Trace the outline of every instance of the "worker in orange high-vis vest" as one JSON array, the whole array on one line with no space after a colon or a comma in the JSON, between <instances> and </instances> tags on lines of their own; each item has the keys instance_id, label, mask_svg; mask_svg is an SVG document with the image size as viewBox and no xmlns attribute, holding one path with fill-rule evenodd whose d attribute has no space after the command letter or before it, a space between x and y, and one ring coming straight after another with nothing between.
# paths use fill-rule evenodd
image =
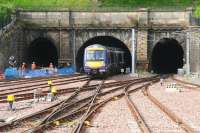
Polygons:
<instances>
[{"instance_id":1,"label":"worker in orange high-vis vest","mask_svg":"<svg viewBox=\"0 0 200 133\"><path fill-rule=\"evenodd\" d=\"M54 67L52 62L49 64L49 68L53 68Z\"/></svg>"},{"instance_id":2,"label":"worker in orange high-vis vest","mask_svg":"<svg viewBox=\"0 0 200 133\"><path fill-rule=\"evenodd\" d=\"M26 68L26 64L27 63L23 62L21 68L23 70L27 69Z\"/></svg>"},{"instance_id":3,"label":"worker in orange high-vis vest","mask_svg":"<svg viewBox=\"0 0 200 133\"><path fill-rule=\"evenodd\" d=\"M36 69L36 65L34 61L31 66L31 69L34 70Z\"/></svg>"},{"instance_id":4,"label":"worker in orange high-vis vest","mask_svg":"<svg viewBox=\"0 0 200 133\"><path fill-rule=\"evenodd\" d=\"M23 62L21 68L22 76L24 76L26 69L26 64L27 63Z\"/></svg>"}]
</instances>

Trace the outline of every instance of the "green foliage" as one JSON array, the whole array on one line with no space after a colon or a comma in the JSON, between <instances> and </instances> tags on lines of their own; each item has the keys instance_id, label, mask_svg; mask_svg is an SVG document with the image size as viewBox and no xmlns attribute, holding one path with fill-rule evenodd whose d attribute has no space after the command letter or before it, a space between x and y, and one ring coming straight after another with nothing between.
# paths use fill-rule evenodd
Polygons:
<instances>
[{"instance_id":1,"label":"green foliage","mask_svg":"<svg viewBox=\"0 0 200 133\"><path fill-rule=\"evenodd\" d=\"M10 14L13 11L17 8L27 9L36 10L62 10L63 8L66 9L87 9L87 8L92 6L92 4L91 0L0 0L0 26L2 22L3 24L5 20L6 22L7 20L7 18Z\"/></svg>"},{"instance_id":2,"label":"green foliage","mask_svg":"<svg viewBox=\"0 0 200 133\"><path fill-rule=\"evenodd\" d=\"M94 2L96 1L98 2L97 4L98 6L101 5L101 7L132 7L130 8L139 7L152 7L179 6L185 6L183 7L191 6L193 1L194 0L0 0L0 7L11 9L11 10L16 8L33 9L45 9L43 8L52 9L66 8L75 9L86 9L90 7L93 7Z\"/></svg>"},{"instance_id":3,"label":"green foliage","mask_svg":"<svg viewBox=\"0 0 200 133\"><path fill-rule=\"evenodd\" d=\"M197 5L195 12L195 16L198 18L200 18L200 4L198 7Z\"/></svg>"},{"instance_id":4,"label":"green foliage","mask_svg":"<svg viewBox=\"0 0 200 133\"><path fill-rule=\"evenodd\" d=\"M132 7L155 7L153 8L161 7L178 6L185 6L183 7L191 6L193 0L102 0L102 5L105 6L109 7L116 6L121 7L119 6Z\"/></svg>"},{"instance_id":5,"label":"green foliage","mask_svg":"<svg viewBox=\"0 0 200 133\"><path fill-rule=\"evenodd\" d=\"M51 9L58 8L87 8L87 7L92 5L91 0L0 0L0 7L8 7L9 9L18 8L30 9L45 8Z\"/></svg>"},{"instance_id":6,"label":"green foliage","mask_svg":"<svg viewBox=\"0 0 200 133\"><path fill-rule=\"evenodd\" d=\"M177 7L182 6L184 7L191 6L193 1L195 0L0 0L0 17L2 13L3 14L6 14L16 9L17 8L29 9L38 10L60 10L64 9L81 10L81 9L86 10L92 10L97 8L101 10L102 9L106 9L108 10L114 8L112 9L122 10L125 8L130 8L132 9L140 7L149 7L156 8L171 7Z\"/></svg>"}]
</instances>

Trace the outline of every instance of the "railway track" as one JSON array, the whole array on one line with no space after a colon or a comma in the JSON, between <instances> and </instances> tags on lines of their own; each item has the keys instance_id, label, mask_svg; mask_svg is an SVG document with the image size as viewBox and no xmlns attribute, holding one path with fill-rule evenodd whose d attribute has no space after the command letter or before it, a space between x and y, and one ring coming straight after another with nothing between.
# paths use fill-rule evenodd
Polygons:
<instances>
[{"instance_id":1,"label":"railway track","mask_svg":"<svg viewBox=\"0 0 200 133\"><path fill-rule=\"evenodd\" d=\"M91 125L86 123L87 122L89 121L86 121L90 119L91 121L91 117L93 117L94 116L96 111L102 107L107 103L111 101L117 97L118 98L122 98L125 94L126 93L122 92L120 93L115 95L104 100L99 102L98 106L97 106L90 111L91 112L86 115L86 117L79 123L83 123L85 122L85 125L81 124L78 125L71 133L79 133L84 130L84 125L85 127L87 126L91 126ZM151 85L151 81L155 81L159 80L155 78L155 79L153 78L145 81L144 80L139 82L130 82L127 84L123 85L121 89L126 90L126 92L127 93L132 93L142 89L144 87ZM130 87L139 83L143 83L145 84L141 85L140 86L133 89L127 90ZM79 130L77 130L77 127L78 127Z\"/></svg>"},{"instance_id":2,"label":"railway track","mask_svg":"<svg viewBox=\"0 0 200 133\"><path fill-rule=\"evenodd\" d=\"M200 91L200 85L198 84L193 83L184 81L176 78L173 76L172 75L171 79L179 83L179 85L180 85L188 89L197 90L195 91ZM192 86L192 87L191 88L191 86Z\"/></svg>"},{"instance_id":3,"label":"railway track","mask_svg":"<svg viewBox=\"0 0 200 133\"><path fill-rule=\"evenodd\" d=\"M142 133L151 133L151 131L147 124L146 123L138 109L135 104L129 96L128 87L127 87L123 89L125 90L124 91L126 102L128 106L128 107L130 110L140 129Z\"/></svg>"},{"instance_id":4,"label":"railway track","mask_svg":"<svg viewBox=\"0 0 200 133\"><path fill-rule=\"evenodd\" d=\"M13 94L11 95L15 95L16 99L17 97L16 101L20 101L19 97L20 98L23 99L25 97L26 97L25 100L26 99L33 97L33 90L38 89L38 88L45 89L44 91L44 95L50 91L48 91L49 85L47 85L47 80L46 78L46 82L44 82L40 83L40 82L35 84L35 85L20 86L16 87L14 86L11 88L6 88L3 90L1 90L0 95L0 103L5 102L5 100L7 96L8 95ZM59 88L59 86L68 84L80 81L85 81L90 79L87 77L74 77L76 78L64 79L58 81L54 81L53 79L53 86L58 86ZM59 92L63 92L64 90L62 89L60 90L59 91Z\"/></svg>"},{"instance_id":5,"label":"railway track","mask_svg":"<svg viewBox=\"0 0 200 133\"><path fill-rule=\"evenodd\" d=\"M173 121L179 125L184 131L185 129L185 132L190 133L195 133L194 129L191 127L179 117L168 108L165 106L157 99L153 96L151 94L149 90L149 87L145 87L144 91L143 89L143 94L148 97L149 100L153 103L162 111Z\"/></svg>"},{"instance_id":6,"label":"railway track","mask_svg":"<svg viewBox=\"0 0 200 133\"><path fill-rule=\"evenodd\" d=\"M189 133L195 133L195 130L191 127L179 117L168 108L165 106L154 97L153 97L149 91L149 86L153 84L152 83L148 83L150 84L145 85L142 87L138 87L140 91L142 88L144 96L147 96L150 101L154 104L156 105L156 107L160 109L160 111L164 112L168 118L169 118L173 121L181 128L186 132ZM134 85L131 83L125 86L124 87L124 92L125 98L129 108L133 115L141 131L141 132L145 133L149 133L153 132L151 130L143 118L137 107L135 106L134 102L130 99L129 95L132 90L130 91L128 90L130 86ZM90 112L80 123L75 129L72 133L77 133L81 132L81 127L82 127L84 122L88 122L84 124L86 125L84 126L91 126L90 123L88 124L89 121L86 121L93 115L91 114L95 114L96 110L101 107L106 103L111 100L113 99L111 98L109 98L105 100L101 102L100 101L98 106L97 106L92 110ZM122 95L115 95L115 97L119 97ZM193 83L192 85L194 85Z\"/></svg>"},{"instance_id":7,"label":"railway track","mask_svg":"<svg viewBox=\"0 0 200 133\"><path fill-rule=\"evenodd\" d=\"M47 79L46 82L42 83L38 83L34 85L30 85L24 86L14 87L2 90L1 91L0 96L8 95L9 94L13 94L21 92L31 91L38 88L47 88L50 86L47 83ZM59 81L55 81L53 82L53 86L58 86L67 84L76 82L81 81L85 81L90 79L87 77L82 77L80 78L66 79Z\"/></svg>"},{"instance_id":8,"label":"railway track","mask_svg":"<svg viewBox=\"0 0 200 133\"><path fill-rule=\"evenodd\" d=\"M77 77L81 77L82 75L82 77L85 75L77 74L73 74L75 75L63 76L58 76L48 77L34 78L24 79L22 80L20 79L12 81L13 80L2 83L0 81L0 87L7 87L11 86L11 87L13 86L20 85L24 84L23 85L34 83L37 83L46 82L47 79L52 79L50 80L56 81L60 79L60 80L65 79L73 78Z\"/></svg>"},{"instance_id":9,"label":"railway track","mask_svg":"<svg viewBox=\"0 0 200 133\"><path fill-rule=\"evenodd\" d=\"M195 133L195 130L191 127L179 117L168 108L165 106L157 99L153 96L151 94L149 90L149 86L145 86L142 90L144 96L145 96L158 108L163 112L165 113L167 117L168 117L184 130L185 132L190 133ZM124 88L124 91L126 102L130 110L142 133L150 133L153 131L150 129L150 125L148 125L141 113L133 101L130 97L129 95L128 88ZM194 85L193 83L192 85Z\"/></svg>"},{"instance_id":10,"label":"railway track","mask_svg":"<svg viewBox=\"0 0 200 133\"><path fill-rule=\"evenodd\" d=\"M47 78L54 79L63 78L67 78L80 76L83 74L78 73L77 74L69 75L62 75L56 76L42 77L27 78L21 78L13 79L9 80L9 79L0 80L0 85L8 85L14 83L12 84L17 84L27 82L37 81L46 80Z\"/></svg>"},{"instance_id":11,"label":"railway track","mask_svg":"<svg viewBox=\"0 0 200 133\"><path fill-rule=\"evenodd\" d=\"M63 121L67 119L72 119L71 116L75 119L82 117L82 122L80 121L78 125L79 125L77 129L73 131L78 132L82 130L82 126L84 125L84 120L88 118L88 115L91 115L94 109L99 107L114 98L112 97L111 97L106 100L102 100L98 102L101 97L123 89L128 84L138 84L146 82L146 86L150 84L150 81L158 79L159 78L153 77L149 78L145 78L132 80L125 82L125 80L123 85L120 81L119 83L114 85L110 83L103 83L96 85L94 85L90 88L94 88L92 90L93 93L88 96L85 97L80 99L76 99L77 95L81 95L81 91L85 89L86 91L91 86L88 86L88 81L85 86L81 87L74 92L69 98L53 105L50 107L30 115L24 117L14 121L10 124L5 124L5 123L0 125L0 131L2 130L4 131L12 129L14 124L18 123L19 125L23 123L23 121L26 121L39 116L45 115L39 125L24 132L36 132L43 131L44 128L49 127L53 123L57 121ZM123 93L116 95L120 97L124 95L124 93ZM109 89L107 88L111 87L115 86L115 88ZM145 86L141 86L143 87L139 87L136 89L140 89ZM131 92L136 90L129 90Z\"/></svg>"},{"instance_id":12,"label":"railway track","mask_svg":"<svg viewBox=\"0 0 200 133\"><path fill-rule=\"evenodd\" d=\"M9 92L4 92L0 93L0 103L4 103L7 102L6 99L7 95L11 94L15 95L15 101L20 101L24 100L33 99L34 97L34 93L32 91L35 89L39 88L39 87L42 88L41 86L37 87L29 88L23 88L19 88L16 90ZM58 95L64 94L67 93L71 93L77 90L78 88L79 87L75 87L69 88L68 87L66 88L58 89ZM118 82L105 83L103 86L107 86L111 87L117 85L122 85L132 81L135 81L133 80L126 80L128 81ZM86 78L83 78L82 80L78 79L71 81L71 80L68 82L53 84L56 85L63 85L71 83L78 81L85 81L90 79ZM86 87L82 90L90 90L94 89L97 85L94 85ZM44 93L40 96L46 96L49 91L47 90L42 92ZM147 78L140 78L145 80ZM48 89L48 85L44 85L47 87ZM134 80L138 80L140 79L136 79Z\"/></svg>"},{"instance_id":13,"label":"railway track","mask_svg":"<svg viewBox=\"0 0 200 133\"><path fill-rule=\"evenodd\" d=\"M56 103L49 107L37 112L33 114L28 115L18 119L9 124L4 123L0 124L0 131L8 131L20 126L24 126L22 122L26 122L30 123L36 118L40 119L40 123L32 128L24 131L24 133L29 132L35 133L38 132L43 132L43 130L50 130L55 127L55 122L61 123L67 120L79 120L75 125L76 125L70 133L79 133L85 130L85 127L92 126L87 122L93 119L92 118L95 114L97 110L98 110L116 97L120 98L125 97L127 104L141 131L145 133L151 133L151 130L148 125L139 111L137 107L131 99L129 95L134 92L141 90L146 97L162 111L173 121L179 125L185 132L190 133L195 133L194 129L193 129L185 122L170 110L161 103L154 97L151 94L149 90L149 86L155 82L159 82L159 77L152 77L150 78L143 78L137 79L118 82L114 82L106 83L102 82L98 84L92 85L88 84L92 81L88 80L82 87L76 88L66 88L65 93L69 92L72 93L70 97L58 103ZM123 92L105 99L100 98L104 96L120 90L123 90ZM78 100L76 96L81 95L81 92L93 92L88 96L84 97ZM131 86L135 85L143 83L143 84L136 88L130 89ZM112 87L116 87L112 89L108 89Z\"/></svg>"}]
</instances>

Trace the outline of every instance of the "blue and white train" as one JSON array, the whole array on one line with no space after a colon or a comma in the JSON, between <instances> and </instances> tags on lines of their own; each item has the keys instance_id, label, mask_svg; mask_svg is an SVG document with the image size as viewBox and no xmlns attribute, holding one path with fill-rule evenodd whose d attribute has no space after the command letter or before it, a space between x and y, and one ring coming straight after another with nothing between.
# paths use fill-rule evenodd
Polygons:
<instances>
[{"instance_id":1,"label":"blue and white train","mask_svg":"<svg viewBox=\"0 0 200 133\"><path fill-rule=\"evenodd\" d=\"M124 54L125 53L122 49L113 47L109 47L98 44L94 44L85 48L84 55L84 72L92 76L99 75L105 76L114 74L122 72L121 71L121 69L125 69Z\"/></svg>"}]
</instances>

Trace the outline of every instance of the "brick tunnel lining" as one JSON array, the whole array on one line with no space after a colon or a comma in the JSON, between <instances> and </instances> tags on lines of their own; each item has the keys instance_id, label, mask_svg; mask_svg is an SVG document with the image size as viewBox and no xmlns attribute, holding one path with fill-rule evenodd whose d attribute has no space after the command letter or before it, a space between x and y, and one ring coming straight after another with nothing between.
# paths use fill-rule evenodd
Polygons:
<instances>
[{"instance_id":1,"label":"brick tunnel lining","mask_svg":"<svg viewBox=\"0 0 200 133\"><path fill-rule=\"evenodd\" d=\"M85 42L79 49L76 56L76 64L77 70L78 72L82 72L83 68L84 52L85 48L90 45L95 44L100 44L105 46L114 47L112 46L117 47L123 49L125 52L125 59L126 67L130 67L131 69L131 54L129 50L125 44L120 40L114 37L110 36L98 36L93 38L92 38Z\"/></svg>"},{"instance_id":2,"label":"brick tunnel lining","mask_svg":"<svg viewBox=\"0 0 200 133\"><path fill-rule=\"evenodd\" d=\"M39 67L45 67L49 66L50 61L51 62L56 66L58 65L58 56L57 49L53 42L48 39L44 38L39 38L35 40L30 44L30 45L27 50L26 57L26 61L29 65L30 64L34 61Z\"/></svg>"},{"instance_id":3,"label":"brick tunnel lining","mask_svg":"<svg viewBox=\"0 0 200 133\"><path fill-rule=\"evenodd\" d=\"M179 44L177 40L170 38L163 38L156 44L152 52L152 58L151 56L152 62L151 61L152 66L152 70L156 73L163 74L173 73L177 73L177 69L183 67L183 56L184 54L182 46Z\"/></svg>"}]
</instances>

